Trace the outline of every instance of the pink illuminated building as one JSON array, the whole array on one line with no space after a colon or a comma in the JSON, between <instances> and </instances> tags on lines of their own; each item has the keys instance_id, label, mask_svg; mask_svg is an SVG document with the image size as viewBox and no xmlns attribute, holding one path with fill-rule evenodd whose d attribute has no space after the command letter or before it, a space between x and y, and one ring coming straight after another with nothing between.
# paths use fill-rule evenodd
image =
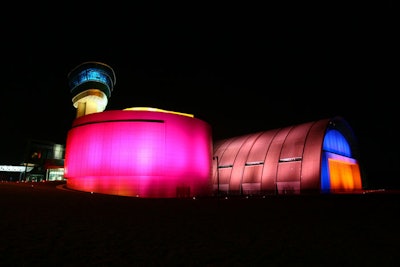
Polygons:
<instances>
[{"instance_id":1,"label":"pink illuminated building","mask_svg":"<svg viewBox=\"0 0 400 267\"><path fill-rule=\"evenodd\" d=\"M352 192L363 189L359 167L356 142L351 130L345 120L339 117L221 140L213 142L210 125L190 114L169 111L153 108L129 108L121 110L104 111L115 84L115 74L111 67L99 62L85 62L72 70L68 76L72 95L73 104L77 111L77 115L68 134L65 151L65 174L68 188L89 192L149 198L163 198L209 196L221 193L225 195L296 194L311 192L323 193Z\"/></svg>"},{"instance_id":2,"label":"pink illuminated building","mask_svg":"<svg viewBox=\"0 0 400 267\"><path fill-rule=\"evenodd\" d=\"M158 197L197 196L210 194L210 182L212 159L212 149L211 128L207 123L193 117L154 110L128 109L102 112L86 115L76 119L68 135L66 150L65 171L68 187L85 191L131 196L150 197Z\"/></svg>"}]
</instances>

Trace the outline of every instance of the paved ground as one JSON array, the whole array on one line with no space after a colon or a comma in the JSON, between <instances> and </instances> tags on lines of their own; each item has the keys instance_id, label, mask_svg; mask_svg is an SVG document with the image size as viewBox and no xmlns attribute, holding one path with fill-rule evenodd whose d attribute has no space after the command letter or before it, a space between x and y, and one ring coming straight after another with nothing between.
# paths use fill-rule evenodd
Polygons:
<instances>
[{"instance_id":1,"label":"paved ground","mask_svg":"<svg viewBox=\"0 0 400 267\"><path fill-rule=\"evenodd\" d=\"M373 193L353 195L315 196L268 196L264 198L209 199L145 199L104 195L62 190L54 183L0 183L0 266L7 266L395 266L399 265L400 219L400 193Z\"/></svg>"}]
</instances>

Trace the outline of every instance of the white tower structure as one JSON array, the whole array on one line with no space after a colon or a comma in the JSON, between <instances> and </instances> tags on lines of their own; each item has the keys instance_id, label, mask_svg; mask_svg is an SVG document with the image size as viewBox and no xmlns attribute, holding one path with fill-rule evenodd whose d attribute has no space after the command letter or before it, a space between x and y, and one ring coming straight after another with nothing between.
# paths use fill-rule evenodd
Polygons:
<instances>
[{"instance_id":1,"label":"white tower structure","mask_svg":"<svg viewBox=\"0 0 400 267\"><path fill-rule=\"evenodd\" d=\"M106 64L94 61L89 61L81 64L74 68L68 75L70 90L73 97L72 99L73 105L77 110L77 118L84 115L104 111L108 103L108 98L110 98L116 81L114 70Z\"/></svg>"}]
</instances>

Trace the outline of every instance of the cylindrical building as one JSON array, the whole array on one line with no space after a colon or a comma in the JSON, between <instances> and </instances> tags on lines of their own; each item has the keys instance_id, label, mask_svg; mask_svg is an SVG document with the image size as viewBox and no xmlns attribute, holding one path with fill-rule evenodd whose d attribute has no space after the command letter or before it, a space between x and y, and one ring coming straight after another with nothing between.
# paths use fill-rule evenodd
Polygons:
<instances>
[{"instance_id":1,"label":"cylindrical building","mask_svg":"<svg viewBox=\"0 0 400 267\"><path fill-rule=\"evenodd\" d=\"M131 109L108 111L90 114L75 119L67 137L65 159L65 175L68 188L84 191L127 196L136 196L150 198L159 198L203 196L211 194L212 154L212 143L211 128L209 124L192 116L192 115L156 109L135 108Z\"/></svg>"}]
</instances>

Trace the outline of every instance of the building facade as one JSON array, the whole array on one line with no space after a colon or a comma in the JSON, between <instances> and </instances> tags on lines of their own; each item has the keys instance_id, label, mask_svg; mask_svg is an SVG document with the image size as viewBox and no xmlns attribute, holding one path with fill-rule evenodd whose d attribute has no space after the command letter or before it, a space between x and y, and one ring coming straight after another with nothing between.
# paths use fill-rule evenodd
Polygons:
<instances>
[{"instance_id":1,"label":"building facade","mask_svg":"<svg viewBox=\"0 0 400 267\"><path fill-rule=\"evenodd\" d=\"M362 190L362 181L360 171L357 142L352 130L347 122L342 117L335 117L282 128L244 135L214 142L214 159L212 183L215 190L225 195L234 195L249 194L253 195L268 194L332 193L339 192L354 192Z\"/></svg>"}]
</instances>

